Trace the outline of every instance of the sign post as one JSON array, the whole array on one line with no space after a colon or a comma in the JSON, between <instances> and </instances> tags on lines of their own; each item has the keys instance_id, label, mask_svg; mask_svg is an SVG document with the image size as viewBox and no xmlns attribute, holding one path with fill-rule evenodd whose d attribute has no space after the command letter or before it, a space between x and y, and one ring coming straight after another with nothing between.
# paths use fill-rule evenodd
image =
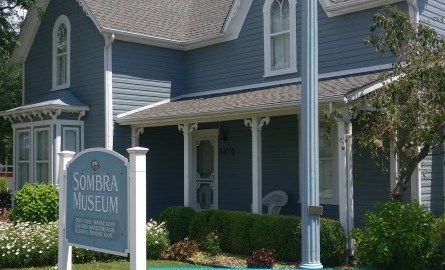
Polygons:
<instances>
[{"instance_id":1,"label":"sign post","mask_svg":"<svg viewBox=\"0 0 445 270\"><path fill-rule=\"evenodd\" d=\"M126 256L131 255L130 259L131 269L146 269L146 263L145 229L146 223L146 194L146 174L145 155L149 149L141 148L128 149L130 156L130 165L125 157L113 151L102 148L92 148L83 151L73 157L74 153L70 152L58 153L61 157L61 169L59 175L60 192L59 197L59 268L65 270L71 270L71 247L74 246L111 254Z\"/></svg>"}]
</instances>

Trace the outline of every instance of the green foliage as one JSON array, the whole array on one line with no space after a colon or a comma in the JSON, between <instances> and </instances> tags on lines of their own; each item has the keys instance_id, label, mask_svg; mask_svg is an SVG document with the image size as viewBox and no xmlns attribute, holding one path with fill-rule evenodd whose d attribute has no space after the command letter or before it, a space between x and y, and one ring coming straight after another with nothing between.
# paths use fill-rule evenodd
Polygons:
<instances>
[{"instance_id":1,"label":"green foliage","mask_svg":"<svg viewBox=\"0 0 445 270\"><path fill-rule=\"evenodd\" d=\"M11 214L11 218L17 221L23 221L45 223L58 220L58 190L52 184L39 183L41 184L25 184L22 189L15 193L14 198L14 207Z\"/></svg>"},{"instance_id":2,"label":"green foliage","mask_svg":"<svg viewBox=\"0 0 445 270\"><path fill-rule=\"evenodd\" d=\"M7 192L0 192L0 208L10 208L11 206L11 193Z\"/></svg>"},{"instance_id":3,"label":"green foliage","mask_svg":"<svg viewBox=\"0 0 445 270\"><path fill-rule=\"evenodd\" d=\"M356 134L354 140L360 147L369 151L374 161L386 171L391 155L389 143L393 144L395 153L400 161L399 180L392 192L393 199L401 200L404 192L409 184L411 176L417 164L423 160L428 154L445 140L445 135L443 131L445 127L445 79L445 39L441 38L434 30L422 24L415 28L407 14L396 7L389 7L374 16L370 35L365 42L374 46L381 56L389 53L395 57L394 68L383 74L381 80L387 80L381 88L365 96L362 101L371 106L376 110L361 110L362 102L351 108L351 115L355 116L360 127L360 132Z\"/></svg>"},{"instance_id":4,"label":"green foliage","mask_svg":"<svg viewBox=\"0 0 445 270\"><path fill-rule=\"evenodd\" d=\"M345 238L341 224L335 220L322 218L320 226L320 235L321 255L323 265L328 266L336 266L344 264L347 256L345 248Z\"/></svg>"},{"instance_id":5,"label":"green foliage","mask_svg":"<svg viewBox=\"0 0 445 270\"><path fill-rule=\"evenodd\" d=\"M276 262L276 258L274 250L263 248L261 249L253 252L251 256L247 257L246 262L247 267L250 268L273 268L273 264Z\"/></svg>"},{"instance_id":6,"label":"green foliage","mask_svg":"<svg viewBox=\"0 0 445 270\"><path fill-rule=\"evenodd\" d=\"M4 177L0 177L0 193L6 192L8 188L8 182L7 182L8 180Z\"/></svg>"},{"instance_id":7,"label":"green foliage","mask_svg":"<svg viewBox=\"0 0 445 270\"><path fill-rule=\"evenodd\" d=\"M169 247L165 253L165 258L179 261L183 261L194 256L197 252L199 246L197 241L193 240L186 239L175 243Z\"/></svg>"},{"instance_id":8,"label":"green foliage","mask_svg":"<svg viewBox=\"0 0 445 270\"><path fill-rule=\"evenodd\" d=\"M73 247L72 256L72 262L76 264L84 263L97 262L108 262L113 261L120 260L123 258L122 257L115 255L105 253L81 248ZM57 252L55 255L57 256Z\"/></svg>"},{"instance_id":9,"label":"green foliage","mask_svg":"<svg viewBox=\"0 0 445 270\"><path fill-rule=\"evenodd\" d=\"M167 250L170 245L170 240L168 234L168 232L165 227L165 223L158 223L153 220L151 220L147 223L146 236L147 258L156 259L161 258L162 254Z\"/></svg>"},{"instance_id":10,"label":"green foliage","mask_svg":"<svg viewBox=\"0 0 445 270\"><path fill-rule=\"evenodd\" d=\"M415 202L404 205L398 202L391 202L377 206L376 212L368 212L366 215L366 221L364 229L354 229L353 236L356 242L356 254L361 265L371 267L375 269L409 270L410 269L428 269L428 263L434 247L434 243L432 235L434 220L432 213L427 210L421 205Z\"/></svg>"},{"instance_id":11,"label":"green foliage","mask_svg":"<svg viewBox=\"0 0 445 270\"><path fill-rule=\"evenodd\" d=\"M205 241L207 235L213 231L217 231L221 240L221 246L222 250L228 253L250 255L253 251L265 248L275 250L277 257L282 260L293 261L299 261L301 254L301 223L299 218L287 216L273 216L259 215L243 212L238 212L219 210L206 210L198 213L192 221L190 225L190 236L200 242ZM345 262L345 241L342 229L338 221L326 219L321 219L321 259L326 266L336 266Z\"/></svg>"},{"instance_id":12,"label":"green foliage","mask_svg":"<svg viewBox=\"0 0 445 270\"><path fill-rule=\"evenodd\" d=\"M203 247L204 251L205 251L211 255L217 255L221 253L221 241L219 236L217 232L215 231L208 234L203 244Z\"/></svg>"},{"instance_id":13,"label":"green foliage","mask_svg":"<svg viewBox=\"0 0 445 270\"><path fill-rule=\"evenodd\" d=\"M441 216L443 217L438 218L434 224L433 235L434 247L431 258L429 261L429 268L432 269L441 270L445 270L445 216Z\"/></svg>"},{"instance_id":14,"label":"green foliage","mask_svg":"<svg viewBox=\"0 0 445 270\"><path fill-rule=\"evenodd\" d=\"M188 231L189 225L196 213L192 208L180 206L174 206L166 209L161 213L160 217L160 221L165 222L168 233L169 231L169 236L172 243L180 241L188 237Z\"/></svg>"}]
</instances>

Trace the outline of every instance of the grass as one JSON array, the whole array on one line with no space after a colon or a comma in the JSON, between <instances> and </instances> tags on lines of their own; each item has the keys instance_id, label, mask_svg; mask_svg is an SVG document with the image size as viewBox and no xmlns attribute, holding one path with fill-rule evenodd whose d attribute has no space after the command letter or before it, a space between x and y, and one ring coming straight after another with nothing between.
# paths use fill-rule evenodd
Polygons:
<instances>
[{"instance_id":1,"label":"grass","mask_svg":"<svg viewBox=\"0 0 445 270\"><path fill-rule=\"evenodd\" d=\"M104 269L117 270L129 270L130 266L128 261L115 261L117 262L100 263L78 264L79 265L74 264L72 270L100 270ZM151 260L147 262L147 267L150 268L201 268L205 266L182 262L173 261L157 260ZM55 268L53 265L52 267L48 267L20 268L20 270L27 270L27 269L31 270L54 270ZM13 269L2 269L5 270L19 270L17 267Z\"/></svg>"}]
</instances>

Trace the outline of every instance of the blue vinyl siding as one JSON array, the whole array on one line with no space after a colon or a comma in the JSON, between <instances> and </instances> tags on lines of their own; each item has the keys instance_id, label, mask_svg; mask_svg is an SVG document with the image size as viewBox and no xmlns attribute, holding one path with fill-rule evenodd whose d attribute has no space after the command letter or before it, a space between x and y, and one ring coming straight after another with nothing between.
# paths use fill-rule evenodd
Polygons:
<instances>
[{"instance_id":1,"label":"blue vinyl siding","mask_svg":"<svg viewBox=\"0 0 445 270\"><path fill-rule=\"evenodd\" d=\"M183 136L176 126L168 126L166 127L146 128L140 139L140 146L148 148L147 159L147 219L154 218L158 218L161 211L170 206L183 205L183 192L184 188L183 181Z\"/></svg>"},{"instance_id":2,"label":"blue vinyl siding","mask_svg":"<svg viewBox=\"0 0 445 270\"><path fill-rule=\"evenodd\" d=\"M263 7L264 1L254 1L237 40L231 41L186 52L186 69L188 81L187 93L192 93L234 87L251 84L262 83L276 80L300 77L300 73L264 78L263 17ZM392 63L392 57L379 57L371 46L363 44L364 39L368 35L372 17L379 9L372 9L336 17L328 18L321 7L319 7L319 70L320 74ZM297 2L297 62L298 70L301 70L301 1ZM406 8L406 4L402 2L401 7Z\"/></svg>"},{"instance_id":3,"label":"blue vinyl siding","mask_svg":"<svg viewBox=\"0 0 445 270\"><path fill-rule=\"evenodd\" d=\"M445 2L442 0L420 0L418 1L420 17L420 22L421 22L433 28L441 35L445 35Z\"/></svg>"},{"instance_id":4,"label":"blue vinyl siding","mask_svg":"<svg viewBox=\"0 0 445 270\"><path fill-rule=\"evenodd\" d=\"M93 23L84 13L81 7L74 1L52 0L49 4L39 28L25 64L25 102L29 103L38 99L50 93L52 86L52 33L54 24L58 17L63 14L69 18L71 26L71 84L70 91L76 96L85 104L91 107L84 118L85 130L85 148L94 147L104 147L104 83L103 52L104 40Z\"/></svg>"},{"instance_id":5,"label":"blue vinyl siding","mask_svg":"<svg viewBox=\"0 0 445 270\"><path fill-rule=\"evenodd\" d=\"M440 146L439 149L435 149L432 154L427 157L423 160L421 164L422 172L422 178L421 189L422 193L421 199L422 203L428 207L434 214L438 215L442 215L444 212L443 186L444 180L444 170L443 155L441 154L442 146Z\"/></svg>"},{"instance_id":6,"label":"blue vinyl siding","mask_svg":"<svg viewBox=\"0 0 445 270\"><path fill-rule=\"evenodd\" d=\"M173 95L183 94L186 83L184 67L184 52L168 49L120 41L115 41L112 48L113 54L113 110L115 115L135 109L153 103L169 98Z\"/></svg>"}]
</instances>

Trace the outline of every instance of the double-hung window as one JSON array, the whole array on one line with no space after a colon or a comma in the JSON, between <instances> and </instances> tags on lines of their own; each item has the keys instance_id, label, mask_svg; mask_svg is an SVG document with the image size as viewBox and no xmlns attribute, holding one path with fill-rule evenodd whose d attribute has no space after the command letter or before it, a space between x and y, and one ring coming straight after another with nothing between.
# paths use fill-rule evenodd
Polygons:
<instances>
[{"instance_id":1,"label":"double-hung window","mask_svg":"<svg viewBox=\"0 0 445 270\"><path fill-rule=\"evenodd\" d=\"M290 73L297 71L296 64L296 5L295 0L266 0L263 11L264 21L264 52L265 76L272 76Z\"/></svg>"},{"instance_id":2,"label":"double-hung window","mask_svg":"<svg viewBox=\"0 0 445 270\"><path fill-rule=\"evenodd\" d=\"M71 48L70 39L71 29L70 24L68 19L65 15L61 15L56 21L53 29L53 60L52 64L53 90L65 89L70 87L70 56Z\"/></svg>"}]
</instances>

